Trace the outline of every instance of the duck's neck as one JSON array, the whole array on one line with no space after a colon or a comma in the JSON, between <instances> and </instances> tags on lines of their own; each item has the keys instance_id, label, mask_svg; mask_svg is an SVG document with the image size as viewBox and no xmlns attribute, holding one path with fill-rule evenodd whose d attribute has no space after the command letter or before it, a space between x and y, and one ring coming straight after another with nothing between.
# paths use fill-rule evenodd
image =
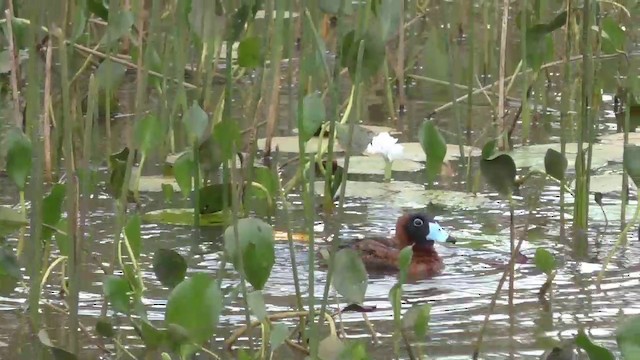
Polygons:
<instances>
[{"instance_id":1,"label":"duck's neck","mask_svg":"<svg viewBox=\"0 0 640 360\"><path fill-rule=\"evenodd\" d=\"M424 261L430 259L435 259L440 260L440 257L435 248L435 247L432 246L424 248L422 247L417 249L414 245L413 252L413 258L417 259L421 259L418 261Z\"/></svg>"}]
</instances>

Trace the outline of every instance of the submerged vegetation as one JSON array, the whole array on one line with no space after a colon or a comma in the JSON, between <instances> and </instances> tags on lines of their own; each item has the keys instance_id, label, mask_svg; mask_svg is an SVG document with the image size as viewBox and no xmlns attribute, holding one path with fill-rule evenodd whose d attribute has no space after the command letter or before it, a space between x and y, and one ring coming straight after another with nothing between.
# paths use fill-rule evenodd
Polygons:
<instances>
[{"instance_id":1,"label":"submerged vegetation","mask_svg":"<svg viewBox=\"0 0 640 360\"><path fill-rule=\"evenodd\" d=\"M410 358L437 357L430 349L432 311L439 301L406 301L406 286L433 281L408 277L413 251L409 246L400 251L392 285L384 289L391 324L387 340L368 318L378 310L366 302L371 279L358 253L346 245L343 224L352 203L365 202L395 209L435 207L439 215L457 211L472 219L453 230L460 247L485 246L462 227L482 221L483 212L508 213L508 236L490 247L505 252L493 295L483 304L481 325L466 332L464 355L476 359L493 349L484 341L507 282L510 330L514 327L518 272L529 263L542 278L536 300L545 316L552 318L556 281L566 262L589 259L593 245L607 252L595 260L601 267L581 292L600 292L616 256L634 246L640 215L640 139L634 131L640 123L640 64L637 49L638 1L360 0L84 0L48 3L16 0L3 2L1 72L0 159L0 295L25 304L16 340L19 358L75 358L154 359L226 358L257 359L304 357L325 359ZM547 327L534 346L537 357L565 360L577 352L589 359L637 359L640 355L640 317L620 307L621 322L606 346L597 345L578 319L569 338ZM205 259L209 272L192 268L193 251L146 243L153 228L188 228L187 246L197 248L203 238L220 245ZM560 259L553 244L532 241L534 256L524 256L531 217L549 217L558 216L558 234L567 250ZM295 292L286 304L269 304L268 288L281 264ZM356 312L373 340L346 335L344 317ZM606 248L592 234L604 223L604 227L619 229ZM96 231L93 222L112 214L109 231ZM540 204L543 190L554 192L552 204ZM243 318L231 320L231 307L239 308ZM607 118L615 119L616 133L606 128ZM108 210L95 208L96 199L108 202ZM519 353L511 332L510 356ZM88 316L82 305L90 300L94 307ZM96 283L103 293L92 297Z\"/></svg>"}]
</instances>

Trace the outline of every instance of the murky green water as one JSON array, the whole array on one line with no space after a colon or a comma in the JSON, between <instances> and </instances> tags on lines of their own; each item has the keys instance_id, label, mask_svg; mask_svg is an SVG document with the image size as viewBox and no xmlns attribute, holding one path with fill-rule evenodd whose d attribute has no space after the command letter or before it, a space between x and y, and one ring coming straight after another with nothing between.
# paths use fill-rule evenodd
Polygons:
<instances>
[{"instance_id":1,"label":"murky green water","mask_svg":"<svg viewBox=\"0 0 640 360\"><path fill-rule=\"evenodd\" d=\"M602 221L593 220L585 243L568 235L561 237L559 217L559 188L548 183L539 193L525 189L523 195L539 198L539 204L530 214L524 200L517 201L516 222L520 227L517 236L524 236L523 225L528 224L527 237L522 252L531 259L536 247L543 246L553 251L560 263L550 303L546 306L538 301L537 293L546 278L530 263L517 265L513 294L513 306L509 306L507 298L508 282L504 287L485 338L481 357L485 359L535 359L555 341L572 338L581 326L601 345L615 349L615 327L620 317L640 312L640 275L637 231L631 231L629 247L614 258L600 292L595 288L594 281L603 259L617 237L619 226L616 222L605 228ZM421 341L430 357L441 359L468 359L507 259L509 248L509 215L507 205L492 193L490 206L479 210L430 210L461 240L455 245L438 247L446 265L445 273L432 279L415 281L406 285L403 300L405 309L416 303L432 303L429 337ZM171 248L177 250L188 260L189 272L216 272L222 249L221 229L203 228L195 241L191 229L186 227L146 224L142 226L143 246L140 262L144 269L145 283L148 288L144 301L151 321L162 321L168 291L157 282L151 268L151 258L157 248ZM349 198L339 235L346 241L372 233L391 233L397 217L405 208L365 199ZM370 346L369 354L375 359L391 358L392 311L387 295L396 277L371 274L365 305L376 305L376 311L368 314L382 343ZM90 201L88 236L91 252L107 262L111 253L115 222L113 203L104 191L105 176L102 172L98 192ZM0 297L0 351L5 359L25 345L21 332L25 331L26 321L21 314L28 289L18 287L10 297ZM276 264L264 292L269 312L289 311L295 307L295 296L287 243L279 243L276 248ZM85 287L80 295L81 321L89 327L93 326L102 306L102 272L95 263L88 262L82 274ZM226 308L221 319L217 339L219 344L245 320L242 307L238 303ZM370 336L359 313L343 314L344 327L348 336L369 341ZM533 138L542 143L559 141L556 123L535 125ZM427 112L424 101L416 99L409 104L406 122L418 124ZM307 254L305 245L298 244L297 253L302 291L307 294ZM464 172L454 166L454 174L440 181L440 188L464 190ZM18 202L15 191L6 179L0 179L0 200L4 205ZM602 134L614 132L615 121L608 102L599 122ZM165 208L161 194L143 194L143 211ZM449 143L454 143L454 124L448 111L439 120ZM54 304L60 304L59 288L54 281L43 290L43 298ZM64 327L61 317L45 309L46 324L53 329ZM323 268L316 267L316 296L321 298L326 274ZM333 233L334 229L325 229L319 214L316 228L319 241ZM293 220L304 217L300 200L293 194ZM406 174L394 174L395 179L420 181L422 173ZM488 124L488 120L481 107L473 109L479 123ZM95 347L88 344L86 358L97 358ZM232 284L238 277L231 271L224 284ZM415 131L407 130L402 137L414 141ZM273 225L279 230L285 230L277 214ZM138 344L134 332L129 328L131 346ZM294 231L302 231L302 220L294 222ZM375 106L370 109L379 119L386 116L375 112ZM556 121L555 116L544 116L543 120ZM608 197L607 202L616 203L616 198ZM285 121L281 121L282 128L289 128ZM160 172L158 167L147 172ZM282 104L283 115L287 105Z\"/></svg>"}]
</instances>

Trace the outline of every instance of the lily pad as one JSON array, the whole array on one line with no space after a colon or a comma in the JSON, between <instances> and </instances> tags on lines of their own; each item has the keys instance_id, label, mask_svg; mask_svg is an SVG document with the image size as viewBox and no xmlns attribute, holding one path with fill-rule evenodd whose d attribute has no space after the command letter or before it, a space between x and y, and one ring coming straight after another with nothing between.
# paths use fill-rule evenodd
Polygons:
<instances>
[{"instance_id":1,"label":"lily pad","mask_svg":"<svg viewBox=\"0 0 640 360\"><path fill-rule=\"evenodd\" d=\"M480 194L475 195L470 193L444 190L428 190L422 185L411 182L401 181L387 183L356 181L351 181L347 183L345 194L348 197L363 198L397 207L422 206L430 204L459 209L476 209L487 206L490 202L489 199ZM320 196L323 193L324 187L322 182L317 182L315 186L316 191Z\"/></svg>"},{"instance_id":2,"label":"lily pad","mask_svg":"<svg viewBox=\"0 0 640 360\"><path fill-rule=\"evenodd\" d=\"M619 193L622 189L622 174L605 174L601 175L592 175L590 178L590 191L593 192L610 193L614 192ZM637 189L637 188L631 179L629 179L629 185L631 189ZM575 188L575 181L573 181L570 188Z\"/></svg>"},{"instance_id":3,"label":"lily pad","mask_svg":"<svg viewBox=\"0 0 640 360\"><path fill-rule=\"evenodd\" d=\"M600 137L600 144L614 144L618 145L622 148L624 141L624 133L616 133L612 134L605 135ZM628 139L629 144L633 144L640 145L640 132L630 132L629 135L629 141Z\"/></svg>"},{"instance_id":4,"label":"lily pad","mask_svg":"<svg viewBox=\"0 0 640 360\"><path fill-rule=\"evenodd\" d=\"M424 150L419 142L412 142L408 143L400 143L404 148L403 159L415 161L420 162L426 162L426 156ZM447 150L443 161L447 162L456 159L460 157L460 153L459 146L454 144L446 144ZM465 156L479 156L481 153L481 149L475 147L467 146L463 146Z\"/></svg>"},{"instance_id":5,"label":"lily pad","mask_svg":"<svg viewBox=\"0 0 640 360\"><path fill-rule=\"evenodd\" d=\"M193 226L194 222L193 208L170 208L166 209L161 209L148 212L142 215L142 220L148 223L156 223L174 225L178 225ZM200 226L221 226L225 224L226 220L222 212L216 212L218 213L204 214L200 214Z\"/></svg>"},{"instance_id":6,"label":"lily pad","mask_svg":"<svg viewBox=\"0 0 640 360\"><path fill-rule=\"evenodd\" d=\"M544 159L549 148L560 152L560 144L537 144L533 145L520 147L515 149L509 153L514 160L518 168L530 168L544 172L545 168ZM614 162L622 162L623 149L621 145L607 144L594 144L593 147L592 169L598 169L606 166L609 161ZM574 161L577 154L577 143L567 143L565 153L569 160L567 170L571 170L575 169Z\"/></svg>"},{"instance_id":7,"label":"lily pad","mask_svg":"<svg viewBox=\"0 0 640 360\"><path fill-rule=\"evenodd\" d=\"M370 156L354 156L350 157L348 173L351 174L361 174L380 175L384 175L385 161L382 156L376 155ZM422 169L424 165L412 160L399 159L392 162L392 171L399 172L414 172ZM338 165L344 167L345 158L337 159Z\"/></svg>"},{"instance_id":8,"label":"lily pad","mask_svg":"<svg viewBox=\"0 0 640 360\"><path fill-rule=\"evenodd\" d=\"M180 188L177 182L174 177L168 177L160 175L155 175L153 176L141 176L139 180L138 189L139 192L163 192L162 184L170 185L175 192L181 192ZM135 185L132 180L130 184L130 189L132 189Z\"/></svg>"}]
</instances>

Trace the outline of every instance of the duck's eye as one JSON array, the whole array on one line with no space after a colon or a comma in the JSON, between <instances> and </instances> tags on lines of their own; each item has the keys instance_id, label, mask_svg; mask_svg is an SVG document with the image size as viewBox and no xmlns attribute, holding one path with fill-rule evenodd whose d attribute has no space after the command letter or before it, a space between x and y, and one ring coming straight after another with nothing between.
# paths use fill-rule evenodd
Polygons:
<instances>
[{"instance_id":1,"label":"duck's eye","mask_svg":"<svg viewBox=\"0 0 640 360\"><path fill-rule=\"evenodd\" d=\"M413 225L417 227L419 227L423 226L424 223L422 219L417 218L413 220Z\"/></svg>"}]
</instances>

